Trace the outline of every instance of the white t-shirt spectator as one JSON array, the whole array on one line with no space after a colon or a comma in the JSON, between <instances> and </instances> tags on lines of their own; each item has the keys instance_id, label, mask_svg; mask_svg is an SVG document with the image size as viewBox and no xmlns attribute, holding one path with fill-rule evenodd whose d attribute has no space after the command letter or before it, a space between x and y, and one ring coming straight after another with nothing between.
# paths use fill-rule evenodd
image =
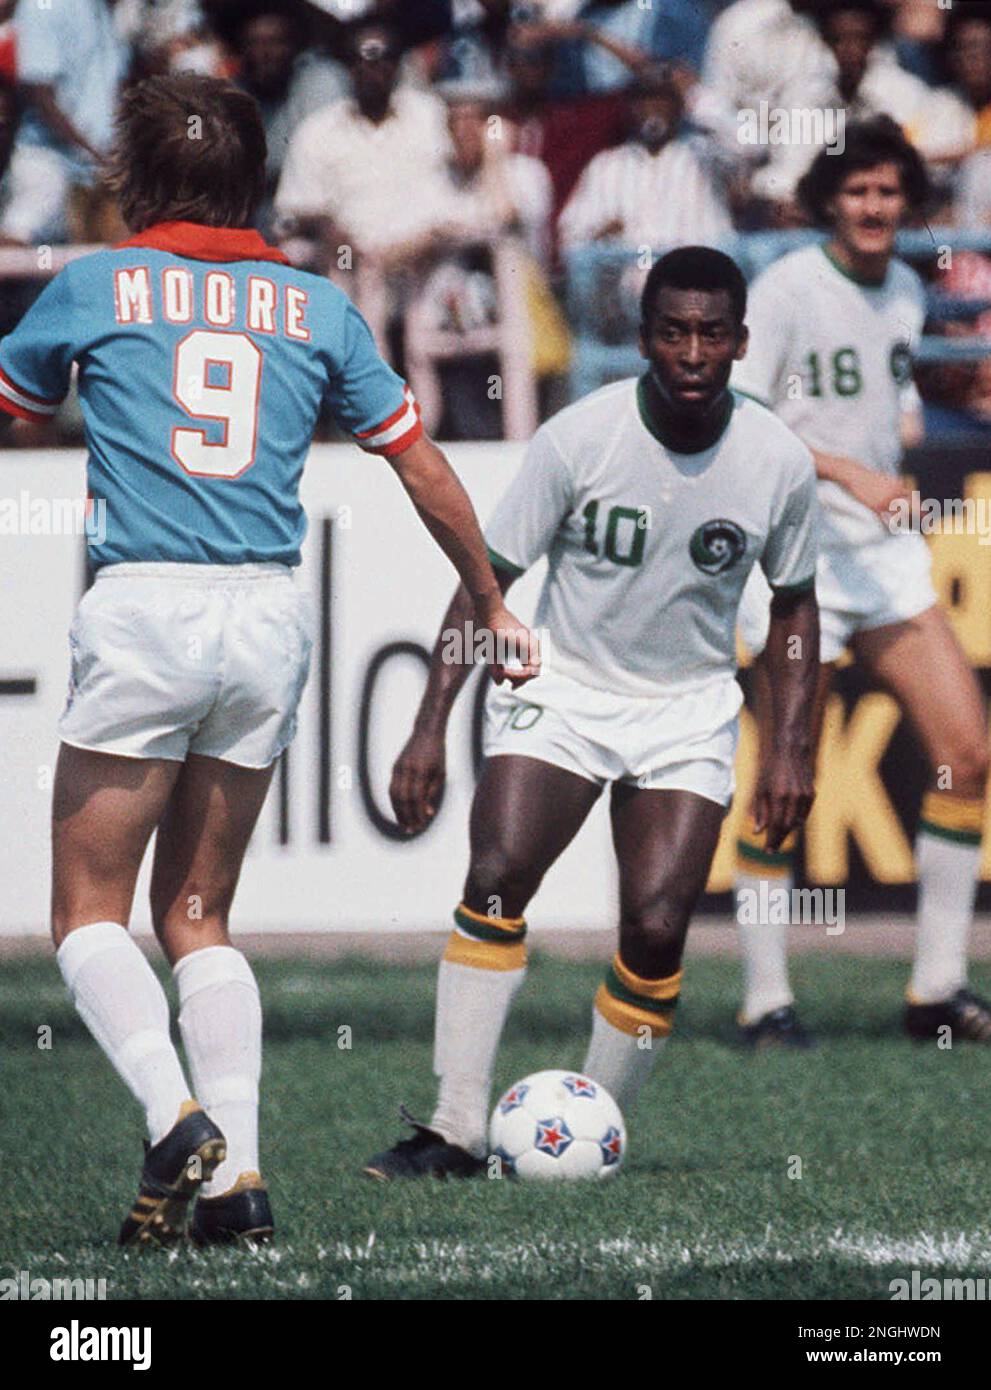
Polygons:
<instances>
[{"instance_id":1,"label":"white t-shirt spectator","mask_svg":"<svg viewBox=\"0 0 991 1390\"><path fill-rule=\"evenodd\" d=\"M35 2L18 4L15 14L18 80L26 84L43 84L53 86L56 103L82 135L100 152L109 150L113 132L113 118L119 87L129 65L131 53L113 9L105 0L61 0L45 8ZM93 163L83 151L60 140L36 110L29 105L24 113L17 141L18 147L39 146L58 151L78 181L90 181Z\"/></svg>"},{"instance_id":2,"label":"white t-shirt spectator","mask_svg":"<svg viewBox=\"0 0 991 1390\"><path fill-rule=\"evenodd\" d=\"M712 25L702 70L702 83L736 111L759 112L763 101L772 109L824 109L833 104L837 64L809 18L796 14L788 0L736 0ZM765 149L769 161L754 174L751 187L756 194L776 201L792 196L796 182L814 154L807 147L776 144Z\"/></svg>"},{"instance_id":3,"label":"white t-shirt spectator","mask_svg":"<svg viewBox=\"0 0 991 1390\"><path fill-rule=\"evenodd\" d=\"M438 97L402 86L394 91L388 115L378 125L365 117L350 96L313 113L298 128L289 143L275 199L276 211L285 216L327 216L351 239L357 251L378 251L421 234L437 220L427 191L435 182L449 149L445 105Z\"/></svg>"},{"instance_id":4,"label":"white t-shirt spectator","mask_svg":"<svg viewBox=\"0 0 991 1390\"><path fill-rule=\"evenodd\" d=\"M502 165L506 193L518 217L518 232L532 254L540 263L546 263L549 255L549 222L553 199L551 179L545 165L538 159L523 154L508 154ZM481 174L466 187L447 174L448 197L444 207L445 220L465 235L490 236L496 229L498 215Z\"/></svg>"},{"instance_id":5,"label":"white t-shirt spectator","mask_svg":"<svg viewBox=\"0 0 991 1390\"><path fill-rule=\"evenodd\" d=\"M717 244L733 231L728 199L729 178L764 156L761 148L740 142L737 123L723 96L696 83L687 93L684 112L695 128L675 137L654 154L636 140L598 154L590 161L559 218L561 245L572 246L598 239L610 223L621 222L622 231L611 236L624 245L657 247L681 242Z\"/></svg>"},{"instance_id":6,"label":"white t-shirt spectator","mask_svg":"<svg viewBox=\"0 0 991 1390\"><path fill-rule=\"evenodd\" d=\"M715 244L733 231L727 202L711 163L701 156L693 137L678 136L655 154L636 141L599 153L586 168L559 218L560 239L564 248L600 240L605 229L614 222L621 223L621 231L610 234L609 240L626 246L657 248L678 243Z\"/></svg>"}]
</instances>

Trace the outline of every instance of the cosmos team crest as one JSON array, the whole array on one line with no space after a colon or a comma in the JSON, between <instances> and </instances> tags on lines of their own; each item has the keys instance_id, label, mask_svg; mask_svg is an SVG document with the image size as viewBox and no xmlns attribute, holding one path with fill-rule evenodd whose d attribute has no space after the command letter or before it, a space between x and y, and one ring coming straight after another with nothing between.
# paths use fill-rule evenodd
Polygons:
<instances>
[{"instance_id":1,"label":"cosmos team crest","mask_svg":"<svg viewBox=\"0 0 991 1390\"><path fill-rule=\"evenodd\" d=\"M744 553L746 548L746 535L738 524L724 517L701 524L692 535L689 547L692 560L698 569L708 574L722 573L734 565Z\"/></svg>"}]
</instances>

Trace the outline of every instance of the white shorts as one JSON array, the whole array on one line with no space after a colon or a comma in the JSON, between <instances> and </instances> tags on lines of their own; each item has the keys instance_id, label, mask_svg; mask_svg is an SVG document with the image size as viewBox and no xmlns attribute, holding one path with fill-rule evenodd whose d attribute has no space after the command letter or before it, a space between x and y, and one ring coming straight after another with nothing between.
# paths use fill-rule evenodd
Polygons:
<instances>
[{"instance_id":1,"label":"white shorts","mask_svg":"<svg viewBox=\"0 0 991 1390\"><path fill-rule=\"evenodd\" d=\"M659 697L630 696L593 689L557 672L547 672L514 692L507 686L491 686L486 701L484 752L487 757L516 754L536 758L600 784L616 781L630 783L647 789L688 790L726 807L734 791L734 766L742 692L735 678L717 680L695 690Z\"/></svg>"},{"instance_id":2,"label":"white shorts","mask_svg":"<svg viewBox=\"0 0 991 1390\"><path fill-rule=\"evenodd\" d=\"M182 761L193 752L253 768L269 766L294 739L298 704L307 678L312 644L301 596L289 568L280 564L217 565L126 562L103 567L80 604L70 631L71 671L68 701L57 728L62 740L74 746L131 757Z\"/></svg>"},{"instance_id":3,"label":"white shorts","mask_svg":"<svg viewBox=\"0 0 991 1390\"><path fill-rule=\"evenodd\" d=\"M834 662L841 656L856 633L909 620L935 605L938 599L932 583L930 553L925 539L917 532L882 537L878 542L854 547L832 547L820 550L816 573L816 594L820 611L820 659L823 663ZM755 657L763 651L769 631L771 591L761 570L755 565L745 587L738 616L738 633L749 652Z\"/></svg>"}]
</instances>

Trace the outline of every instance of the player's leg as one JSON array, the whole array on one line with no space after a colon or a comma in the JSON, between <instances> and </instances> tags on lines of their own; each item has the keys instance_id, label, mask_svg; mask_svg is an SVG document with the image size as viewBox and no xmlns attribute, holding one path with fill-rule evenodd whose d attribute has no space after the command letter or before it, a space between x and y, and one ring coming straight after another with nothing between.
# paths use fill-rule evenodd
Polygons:
<instances>
[{"instance_id":1,"label":"player's leg","mask_svg":"<svg viewBox=\"0 0 991 1390\"><path fill-rule=\"evenodd\" d=\"M381 1178L431 1171L471 1172L476 1164L457 1162L457 1154L429 1148L429 1135L440 1136L447 1147L477 1160L486 1154L488 1106L495 1060L506 1014L525 976L524 912L544 876L581 827L601 791L598 782L533 757L504 755L487 758L475 793L470 820L470 862L462 901L455 913L455 926L439 967L435 1027L434 1070L439 1079L438 1099L431 1123L415 1138L370 1160L364 1171Z\"/></svg>"},{"instance_id":2,"label":"player's leg","mask_svg":"<svg viewBox=\"0 0 991 1390\"><path fill-rule=\"evenodd\" d=\"M909 989L908 1030L931 1037L940 1023L950 1023L961 1035L991 1042L991 1009L966 991L968 935L973 914L980 860L981 829L988 768L988 735L984 696L944 613L936 606L906 621L862 631L855 639L856 654L870 673L894 695L924 746L930 773L916 843L919 895L916 957Z\"/></svg>"},{"instance_id":3,"label":"player's leg","mask_svg":"<svg viewBox=\"0 0 991 1390\"><path fill-rule=\"evenodd\" d=\"M158 830L151 881L151 904L154 927L175 975L180 1001L179 1023L197 1099L227 1139L227 1157L201 1189L191 1231L195 1239L214 1239L229 1228L256 1239L271 1233L272 1221L258 1160L258 1096L261 1066L262 1020L258 987L246 957L231 944L228 932L230 911L246 849L268 790L274 767L250 768L191 752L176 783Z\"/></svg>"},{"instance_id":4,"label":"player's leg","mask_svg":"<svg viewBox=\"0 0 991 1390\"><path fill-rule=\"evenodd\" d=\"M607 1088L624 1112L633 1104L673 1026L673 1018L681 983L681 959L690 918L707 881L726 807L688 790L650 790L620 782L613 786L611 805L612 834L619 868L620 904L619 949L595 998L592 1037L583 1070Z\"/></svg>"},{"instance_id":5,"label":"player's leg","mask_svg":"<svg viewBox=\"0 0 991 1390\"><path fill-rule=\"evenodd\" d=\"M791 833L777 852L768 852L763 834L757 836L747 818L738 837L734 889L744 975L744 996L739 1019L742 1039L748 1046L761 1046L777 1043L805 1046L809 1039L795 1019L788 969L788 924L775 912L775 921L751 920L752 914L739 911L745 897L760 903L771 903L773 894L786 893L789 903L794 882L794 858L798 835ZM768 757L774 735L770 683L762 656L753 667L754 709L758 732L758 757L761 764ZM813 713L813 748L818 747L826 703L835 667L832 662L821 665Z\"/></svg>"},{"instance_id":6,"label":"player's leg","mask_svg":"<svg viewBox=\"0 0 991 1390\"><path fill-rule=\"evenodd\" d=\"M176 761L115 756L62 744L56 768L52 820L53 877L52 922L58 964L74 1004L103 1051L145 1111L151 1146L139 1198L121 1231L121 1241L174 1238L184 1205L189 1160L198 1161L194 1176L209 1171L224 1153L223 1136L195 1103L170 1036L168 1004L160 982L127 931L137 874L149 839L164 809L182 764Z\"/></svg>"},{"instance_id":7,"label":"player's leg","mask_svg":"<svg viewBox=\"0 0 991 1390\"><path fill-rule=\"evenodd\" d=\"M151 1144L157 1143L176 1122L181 1108L192 1096L170 1038L167 1000L156 975L127 931L137 874L149 839L161 815L181 765L172 761L132 759L61 745L54 778L52 820L52 929L59 967L77 1010L114 1067L145 1110Z\"/></svg>"}]
</instances>

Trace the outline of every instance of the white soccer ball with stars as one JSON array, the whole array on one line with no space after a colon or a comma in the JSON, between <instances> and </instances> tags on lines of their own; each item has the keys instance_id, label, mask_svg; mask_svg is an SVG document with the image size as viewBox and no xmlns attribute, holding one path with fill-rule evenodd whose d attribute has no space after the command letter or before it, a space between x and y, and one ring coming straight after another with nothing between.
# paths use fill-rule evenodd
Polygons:
<instances>
[{"instance_id":1,"label":"white soccer ball with stars","mask_svg":"<svg viewBox=\"0 0 991 1390\"><path fill-rule=\"evenodd\" d=\"M626 1131L620 1109L605 1088L582 1073L560 1070L546 1070L529 1075L505 1091L494 1108L490 1123L490 1152L501 1159L504 1172L526 1180L605 1178L618 1171L626 1151Z\"/></svg>"}]
</instances>

